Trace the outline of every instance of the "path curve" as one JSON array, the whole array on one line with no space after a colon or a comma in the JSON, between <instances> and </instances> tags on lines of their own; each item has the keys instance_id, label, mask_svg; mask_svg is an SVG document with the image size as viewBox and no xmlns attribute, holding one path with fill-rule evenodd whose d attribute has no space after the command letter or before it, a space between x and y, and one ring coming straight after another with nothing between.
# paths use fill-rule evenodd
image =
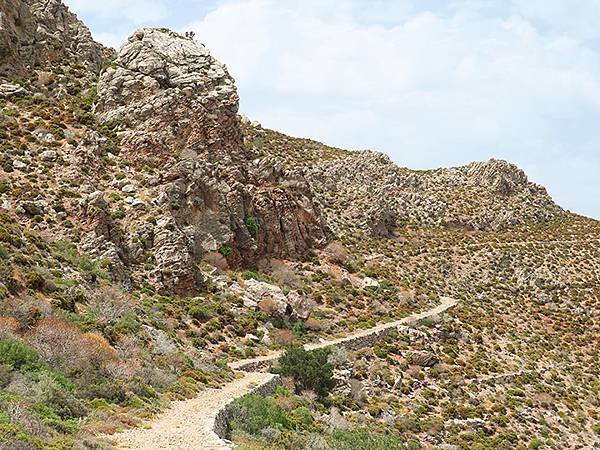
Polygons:
<instances>
[{"instance_id":1,"label":"path curve","mask_svg":"<svg viewBox=\"0 0 600 450\"><path fill-rule=\"evenodd\" d=\"M217 418L234 399L259 391L270 384L274 386L278 376L258 370L281 357L282 351L277 351L261 357L229 363L231 369L244 371L242 376L218 389L208 389L201 392L194 399L173 402L169 408L151 421L149 428L135 428L110 436L109 441L118 449L127 449L146 450L167 449L190 450L195 449L212 450L231 449L232 445L217 434L222 425L217 423ZM435 307L420 313L416 313L399 320L378 325L372 328L361 330L343 337L305 345L306 350L335 346L353 349L365 347L382 338L397 327L413 324L420 320L440 314L456 305L458 300L441 296L441 303Z\"/></svg>"}]
</instances>

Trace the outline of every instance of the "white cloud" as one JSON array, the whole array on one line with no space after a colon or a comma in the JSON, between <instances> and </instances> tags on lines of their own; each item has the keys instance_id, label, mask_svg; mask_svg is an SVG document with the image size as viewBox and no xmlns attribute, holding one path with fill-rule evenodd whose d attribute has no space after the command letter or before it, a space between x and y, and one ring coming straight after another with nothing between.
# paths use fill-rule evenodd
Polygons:
<instances>
[{"instance_id":1,"label":"white cloud","mask_svg":"<svg viewBox=\"0 0 600 450\"><path fill-rule=\"evenodd\" d=\"M598 161L599 131L577 125L600 120L600 56L577 36L556 29L549 34L535 22L536 7L507 9L505 14L485 15L481 12L493 2L470 2L468 6L446 9L444 14L416 10L410 2L397 2L395 23L389 16L384 25L377 24L382 15L373 14L365 21L365 2L347 0L337 12L332 6L341 2L247 0L228 2L208 14L202 20L186 25L228 66L238 82L244 112L269 127L350 148L374 148L388 152L400 165L427 167L456 164L494 156L509 159L531 169L533 178L548 185L559 201L590 214L600 215L600 205L586 204L567 183L580 184L582 175L597 198L600 187L595 174L581 167ZM581 137L572 133L585 133L587 142L578 158L572 158L572 143ZM544 21L566 13L559 8ZM577 22L577 16L563 23Z\"/></svg>"},{"instance_id":2,"label":"white cloud","mask_svg":"<svg viewBox=\"0 0 600 450\"><path fill-rule=\"evenodd\" d=\"M512 0L518 11L526 17L543 23L556 32L562 33L564 32L582 39L600 39L600 29L598 26L598 19L600 16L600 2L597 0L571 0L567 1L555 0Z\"/></svg>"},{"instance_id":3,"label":"white cloud","mask_svg":"<svg viewBox=\"0 0 600 450\"><path fill-rule=\"evenodd\" d=\"M82 15L94 15L101 19L124 19L134 25L149 22L154 22L165 19L168 15L169 10L168 3L164 0L103 0L99 1L81 0L64 0L67 5L73 10Z\"/></svg>"}]
</instances>

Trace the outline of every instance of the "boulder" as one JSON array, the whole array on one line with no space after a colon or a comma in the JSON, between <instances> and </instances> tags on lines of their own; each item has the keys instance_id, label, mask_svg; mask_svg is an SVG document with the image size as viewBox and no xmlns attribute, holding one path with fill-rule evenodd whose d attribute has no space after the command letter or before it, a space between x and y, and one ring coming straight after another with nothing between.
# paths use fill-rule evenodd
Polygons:
<instances>
[{"instance_id":1,"label":"boulder","mask_svg":"<svg viewBox=\"0 0 600 450\"><path fill-rule=\"evenodd\" d=\"M361 283L361 287L364 289L376 289L380 286L378 281L374 279L369 277L366 277L362 279Z\"/></svg>"},{"instance_id":2,"label":"boulder","mask_svg":"<svg viewBox=\"0 0 600 450\"><path fill-rule=\"evenodd\" d=\"M0 98L8 98L18 96L26 95L29 93L26 89L19 85L12 84L6 83L2 83L0 86Z\"/></svg>"},{"instance_id":3,"label":"boulder","mask_svg":"<svg viewBox=\"0 0 600 450\"><path fill-rule=\"evenodd\" d=\"M409 358L410 363L418 366L425 367L432 367L439 362L439 358L435 354L425 351L420 351L416 352L412 352Z\"/></svg>"},{"instance_id":4,"label":"boulder","mask_svg":"<svg viewBox=\"0 0 600 450\"><path fill-rule=\"evenodd\" d=\"M265 309L272 313L276 313L283 316L288 310L287 297L280 288L265 282L249 279L244 283L245 297L248 297L255 302L258 303L261 309Z\"/></svg>"},{"instance_id":5,"label":"boulder","mask_svg":"<svg viewBox=\"0 0 600 450\"><path fill-rule=\"evenodd\" d=\"M40 154L39 156L42 161L49 162L53 162L57 160L58 156L57 152L53 150L46 150L41 153Z\"/></svg>"},{"instance_id":6,"label":"boulder","mask_svg":"<svg viewBox=\"0 0 600 450\"><path fill-rule=\"evenodd\" d=\"M313 311L317 305L313 300L303 295L298 294L296 291L291 291L286 295L286 300L287 304L291 307L292 313L292 318L304 320L308 319Z\"/></svg>"}]
</instances>

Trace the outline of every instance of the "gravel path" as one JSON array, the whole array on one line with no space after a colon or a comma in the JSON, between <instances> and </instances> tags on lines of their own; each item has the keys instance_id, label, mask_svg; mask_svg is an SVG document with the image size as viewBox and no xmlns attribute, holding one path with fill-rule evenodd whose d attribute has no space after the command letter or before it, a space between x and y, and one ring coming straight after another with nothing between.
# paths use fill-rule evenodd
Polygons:
<instances>
[{"instance_id":1,"label":"gravel path","mask_svg":"<svg viewBox=\"0 0 600 450\"><path fill-rule=\"evenodd\" d=\"M274 375L269 373L253 372L244 374L243 378L237 379L227 384L220 389L210 389L200 392L198 396L192 399L172 403L171 407L152 421L151 428L146 429L140 428L131 429L113 436L112 443L119 449L128 449L151 450L159 449L204 450L228 449L232 447L219 438L213 430L215 417L219 411L236 398L240 397L250 392L253 388L270 380Z\"/></svg>"},{"instance_id":2,"label":"gravel path","mask_svg":"<svg viewBox=\"0 0 600 450\"><path fill-rule=\"evenodd\" d=\"M235 380L218 389L208 389L201 392L194 399L174 402L170 408L151 421L149 428L131 429L109 437L109 442L119 449L153 450L157 449L202 450L231 449L231 445L220 438L214 431L215 419L219 411L226 407L230 402L251 392L257 387L269 382L275 375L258 371L243 372L243 377ZM439 305L429 310L406 317L396 321L378 325L372 328L359 331L344 337L306 345L306 349L311 350L344 343L372 335L377 335L383 331L402 325L414 323L419 320L439 314L454 306L459 301L443 296ZM266 356L229 363L232 369L258 370L251 367L279 359L282 352L273 352Z\"/></svg>"},{"instance_id":3,"label":"gravel path","mask_svg":"<svg viewBox=\"0 0 600 450\"><path fill-rule=\"evenodd\" d=\"M316 343L311 343L304 346L307 350L314 350L320 348L324 348L333 345L338 345L346 342L355 340L357 338L381 333L383 331L403 325L407 325L418 321L441 313L456 305L458 300L447 297L441 297L441 303L435 307L420 313L416 313L398 320L377 325L371 328L360 330L346 336ZM275 351L264 356L232 362L228 365L235 370L244 370L246 366L251 367L257 364L270 362L276 360L282 355L283 351Z\"/></svg>"}]
</instances>

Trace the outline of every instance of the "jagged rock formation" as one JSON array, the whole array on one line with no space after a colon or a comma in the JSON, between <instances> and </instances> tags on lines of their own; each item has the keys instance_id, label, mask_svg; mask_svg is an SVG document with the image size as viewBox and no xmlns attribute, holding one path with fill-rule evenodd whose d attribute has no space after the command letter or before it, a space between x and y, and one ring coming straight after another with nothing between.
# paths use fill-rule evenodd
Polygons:
<instances>
[{"instance_id":1,"label":"jagged rock formation","mask_svg":"<svg viewBox=\"0 0 600 450\"><path fill-rule=\"evenodd\" d=\"M514 165L504 161L491 160L454 168L423 171L417 171L398 167L385 155L375 152L358 152L311 167L307 176L327 219L328 225L340 236L355 227L383 236L390 236L396 226L407 224L454 227L469 229L498 229L510 225L548 220L562 214L562 210L553 202L542 186L529 182L523 171Z\"/></svg>"},{"instance_id":2,"label":"jagged rock formation","mask_svg":"<svg viewBox=\"0 0 600 450\"><path fill-rule=\"evenodd\" d=\"M186 38L166 29L142 29L133 34L119 52L114 68L110 67L103 73L98 87L99 99L96 110L103 121L122 121L128 126L123 132L122 144L127 150L127 157L133 164L147 164L162 167L167 163L174 163L183 158L190 159L194 156L202 156L214 163L226 158L229 165L244 158L237 121L238 98L233 79L227 72L225 66L213 58L205 47L190 38Z\"/></svg>"},{"instance_id":3,"label":"jagged rock formation","mask_svg":"<svg viewBox=\"0 0 600 450\"><path fill-rule=\"evenodd\" d=\"M195 262L208 253L220 251L233 263L251 264L263 256L296 258L326 241L318 210L312 202L309 189L301 174L282 170L274 161L251 153L244 147L238 114L238 97L234 82L224 65L212 58L204 46L191 39L165 29L144 29L136 32L121 49L113 67L108 68L102 75L98 87L99 99L96 110L103 122L117 126L121 138L122 158L138 170L146 166L160 169L160 175L148 192L159 218L151 245L157 264L158 278L163 285L174 277L180 281L169 287L177 291L188 291L197 284L198 277L194 272Z\"/></svg>"},{"instance_id":4,"label":"jagged rock formation","mask_svg":"<svg viewBox=\"0 0 600 450\"><path fill-rule=\"evenodd\" d=\"M0 79L55 65L63 65L81 63L97 71L101 68L103 47L94 41L87 27L59 0L0 0Z\"/></svg>"}]
</instances>

